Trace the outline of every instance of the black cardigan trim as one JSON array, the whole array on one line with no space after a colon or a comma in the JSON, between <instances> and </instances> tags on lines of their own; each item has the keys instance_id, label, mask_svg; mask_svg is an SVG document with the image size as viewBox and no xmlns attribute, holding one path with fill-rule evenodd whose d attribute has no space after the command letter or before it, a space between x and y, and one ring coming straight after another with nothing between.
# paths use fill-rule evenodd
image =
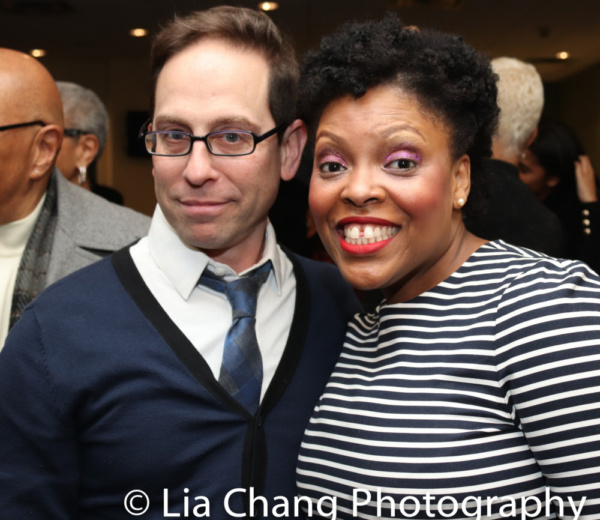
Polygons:
<instances>
[{"instance_id":1,"label":"black cardigan trim","mask_svg":"<svg viewBox=\"0 0 600 520\"><path fill-rule=\"evenodd\" d=\"M267 464L267 445L263 426L264 420L271 409L278 403L289 384L294 374L305 343L308 327L310 311L310 288L303 269L296 255L283 247L286 254L292 263L296 282L296 298L293 318L285 348L271 383L262 401L256 416L246 432L242 465L242 483L244 488L254 487L254 496L262 496L266 479ZM245 510L249 515L249 495L245 494Z\"/></svg>"},{"instance_id":2,"label":"black cardigan trim","mask_svg":"<svg viewBox=\"0 0 600 520\"><path fill-rule=\"evenodd\" d=\"M223 406L248 419L248 426L245 437L242 464L242 484L245 489L254 488L254 496L259 496L263 493L266 476L267 448L263 424L268 413L277 405L293 376L305 342L308 328L311 296L308 282L303 269L296 255L288 250L284 251L292 263L296 282L296 296L294 314L286 345L274 376L254 417L220 385L202 356L162 308L143 280L133 261L128 248L123 248L112 255L111 261L119 279L130 296L142 312L189 371ZM246 492L245 511L249 511L248 494Z\"/></svg>"},{"instance_id":3,"label":"black cardigan trim","mask_svg":"<svg viewBox=\"0 0 600 520\"><path fill-rule=\"evenodd\" d=\"M249 412L222 387L215 378L207 363L188 339L174 323L160 305L143 280L133 261L128 248L117 251L111 258L113 266L121 282L138 307L189 371L223 406L245 417L250 417Z\"/></svg>"},{"instance_id":4,"label":"black cardigan trim","mask_svg":"<svg viewBox=\"0 0 600 520\"><path fill-rule=\"evenodd\" d=\"M280 246L293 265L293 270L296 281L296 297L293 318L285 348L273 378L267 390L260 406L259 415L264 418L269 411L278 403L290 382L300 358L308 331L311 295L309 285L304 271L297 256L286 248Z\"/></svg>"}]
</instances>

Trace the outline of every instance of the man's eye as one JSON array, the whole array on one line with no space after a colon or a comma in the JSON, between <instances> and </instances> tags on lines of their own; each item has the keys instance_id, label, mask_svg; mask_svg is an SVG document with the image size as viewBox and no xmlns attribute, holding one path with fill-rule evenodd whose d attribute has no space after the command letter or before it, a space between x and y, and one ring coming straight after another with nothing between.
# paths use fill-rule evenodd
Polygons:
<instances>
[{"instance_id":1,"label":"man's eye","mask_svg":"<svg viewBox=\"0 0 600 520\"><path fill-rule=\"evenodd\" d=\"M183 140L187 138L186 134L185 134L181 132L169 132L165 134L164 133L165 137L166 138L172 141Z\"/></svg>"},{"instance_id":2,"label":"man's eye","mask_svg":"<svg viewBox=\"0 0 600 520\"><path fill-rule=\"evenodd\" d=\"M221 139L227 143L232 144L238 143L240 141L241 137L238 133L233 132L229 132L227 133L221 134Z\"/></svg>"}]
</instances>

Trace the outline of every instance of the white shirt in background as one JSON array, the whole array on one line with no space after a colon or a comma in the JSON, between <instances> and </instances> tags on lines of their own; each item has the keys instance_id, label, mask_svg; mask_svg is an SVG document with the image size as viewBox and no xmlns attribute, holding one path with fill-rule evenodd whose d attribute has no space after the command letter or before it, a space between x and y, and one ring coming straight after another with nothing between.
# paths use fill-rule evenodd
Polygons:
<instances>
[{"instance_id":1,"label":"white shirt in background","mask_svg":"<svg viewBox=\"0 0 600 520\"><path fill-rule=\"evenodd\" d=\"M45 201L46 195L44 194L34 211L24 218L4 225L0 225L0 351L3 346L8 333L14 289L19 267L23 253Z\"/></svg>"}]
</instances>

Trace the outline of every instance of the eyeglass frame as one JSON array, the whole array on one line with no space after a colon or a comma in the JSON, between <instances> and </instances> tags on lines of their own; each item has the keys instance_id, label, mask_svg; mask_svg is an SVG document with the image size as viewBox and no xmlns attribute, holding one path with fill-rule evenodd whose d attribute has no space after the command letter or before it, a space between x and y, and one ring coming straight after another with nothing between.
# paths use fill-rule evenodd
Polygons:
<instances>
[{"instance_id":1,"label":"eyeglass frame","mask_svg":"<svg viewBox=\"0 0 600 520\"><path fill-rule=\"evenodd\" d=\"M149 151L144 142L144 147L147 153L151 155L166 157L180 157L188 155L192 152L193 146L195 142L200 141L204 142L208 151L212 155L220 157L236 157L250 155L256 150L256 146L261 142L284 129L287 125L285 122L268 131L260 135L256 135L254 132L245 130L227 130L214 132L210 132L203 136L195 136L191 133L178 130L172 131L144 131L151 123L150 119L142 125L137 137L145 139L148 134L162 134L177 133L187 135L190 139L190 144L189 149L186 153L176 154L160 154ZM226 134L229 133L241 133L251 135L253 139L253 147L251 151L237 154L221 154L213 152L209 143L208 138L213 135Z\"/></svg>"},{"instance_id":2,"label":"eyeglass frame","mask_svg":"<svg viewBox=\"0 0 600 520\"><path fill-rule=\"evenodd\" d=\"M32 121L23 123L12 124L10 125L0 126L0 132L3 131L13 129L35 125L46 126L46 123L40 120L34 120L36 121Z\"/></svg>"},{"instance_id":3,"label":"eyeglass frame","mask_svg":"<svg viewBox=\"0 0 600 520\"><path fill-rule=\"evenodd\" d=\"M78 137L82 135L85 135L93 133L84 130L73 128L65 128L63 132L65 136L72 138Z\"/></svg>"}]
</instances>

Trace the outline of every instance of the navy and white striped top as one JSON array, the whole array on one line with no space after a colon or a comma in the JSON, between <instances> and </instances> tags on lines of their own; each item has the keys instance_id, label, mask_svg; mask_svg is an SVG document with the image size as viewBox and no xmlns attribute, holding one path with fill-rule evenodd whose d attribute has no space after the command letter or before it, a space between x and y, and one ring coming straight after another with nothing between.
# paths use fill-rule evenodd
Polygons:
<instances>
[{"instance_id":1,"label":"navy and white striped top","mask_svg":"<svg viewBox=\"0 0 600 520\"><path fill-rule=\"evenodd\" d=\"M600 519L600 278L580 262L555 259L496 240L479 248L453 275L433 289L406 303L382 304L374 314L357 316L350 322L341 356L305 433L297 469L298 492L307 513L328 518L478 518L567 518Z\"/></svg>"}]
</instances>

